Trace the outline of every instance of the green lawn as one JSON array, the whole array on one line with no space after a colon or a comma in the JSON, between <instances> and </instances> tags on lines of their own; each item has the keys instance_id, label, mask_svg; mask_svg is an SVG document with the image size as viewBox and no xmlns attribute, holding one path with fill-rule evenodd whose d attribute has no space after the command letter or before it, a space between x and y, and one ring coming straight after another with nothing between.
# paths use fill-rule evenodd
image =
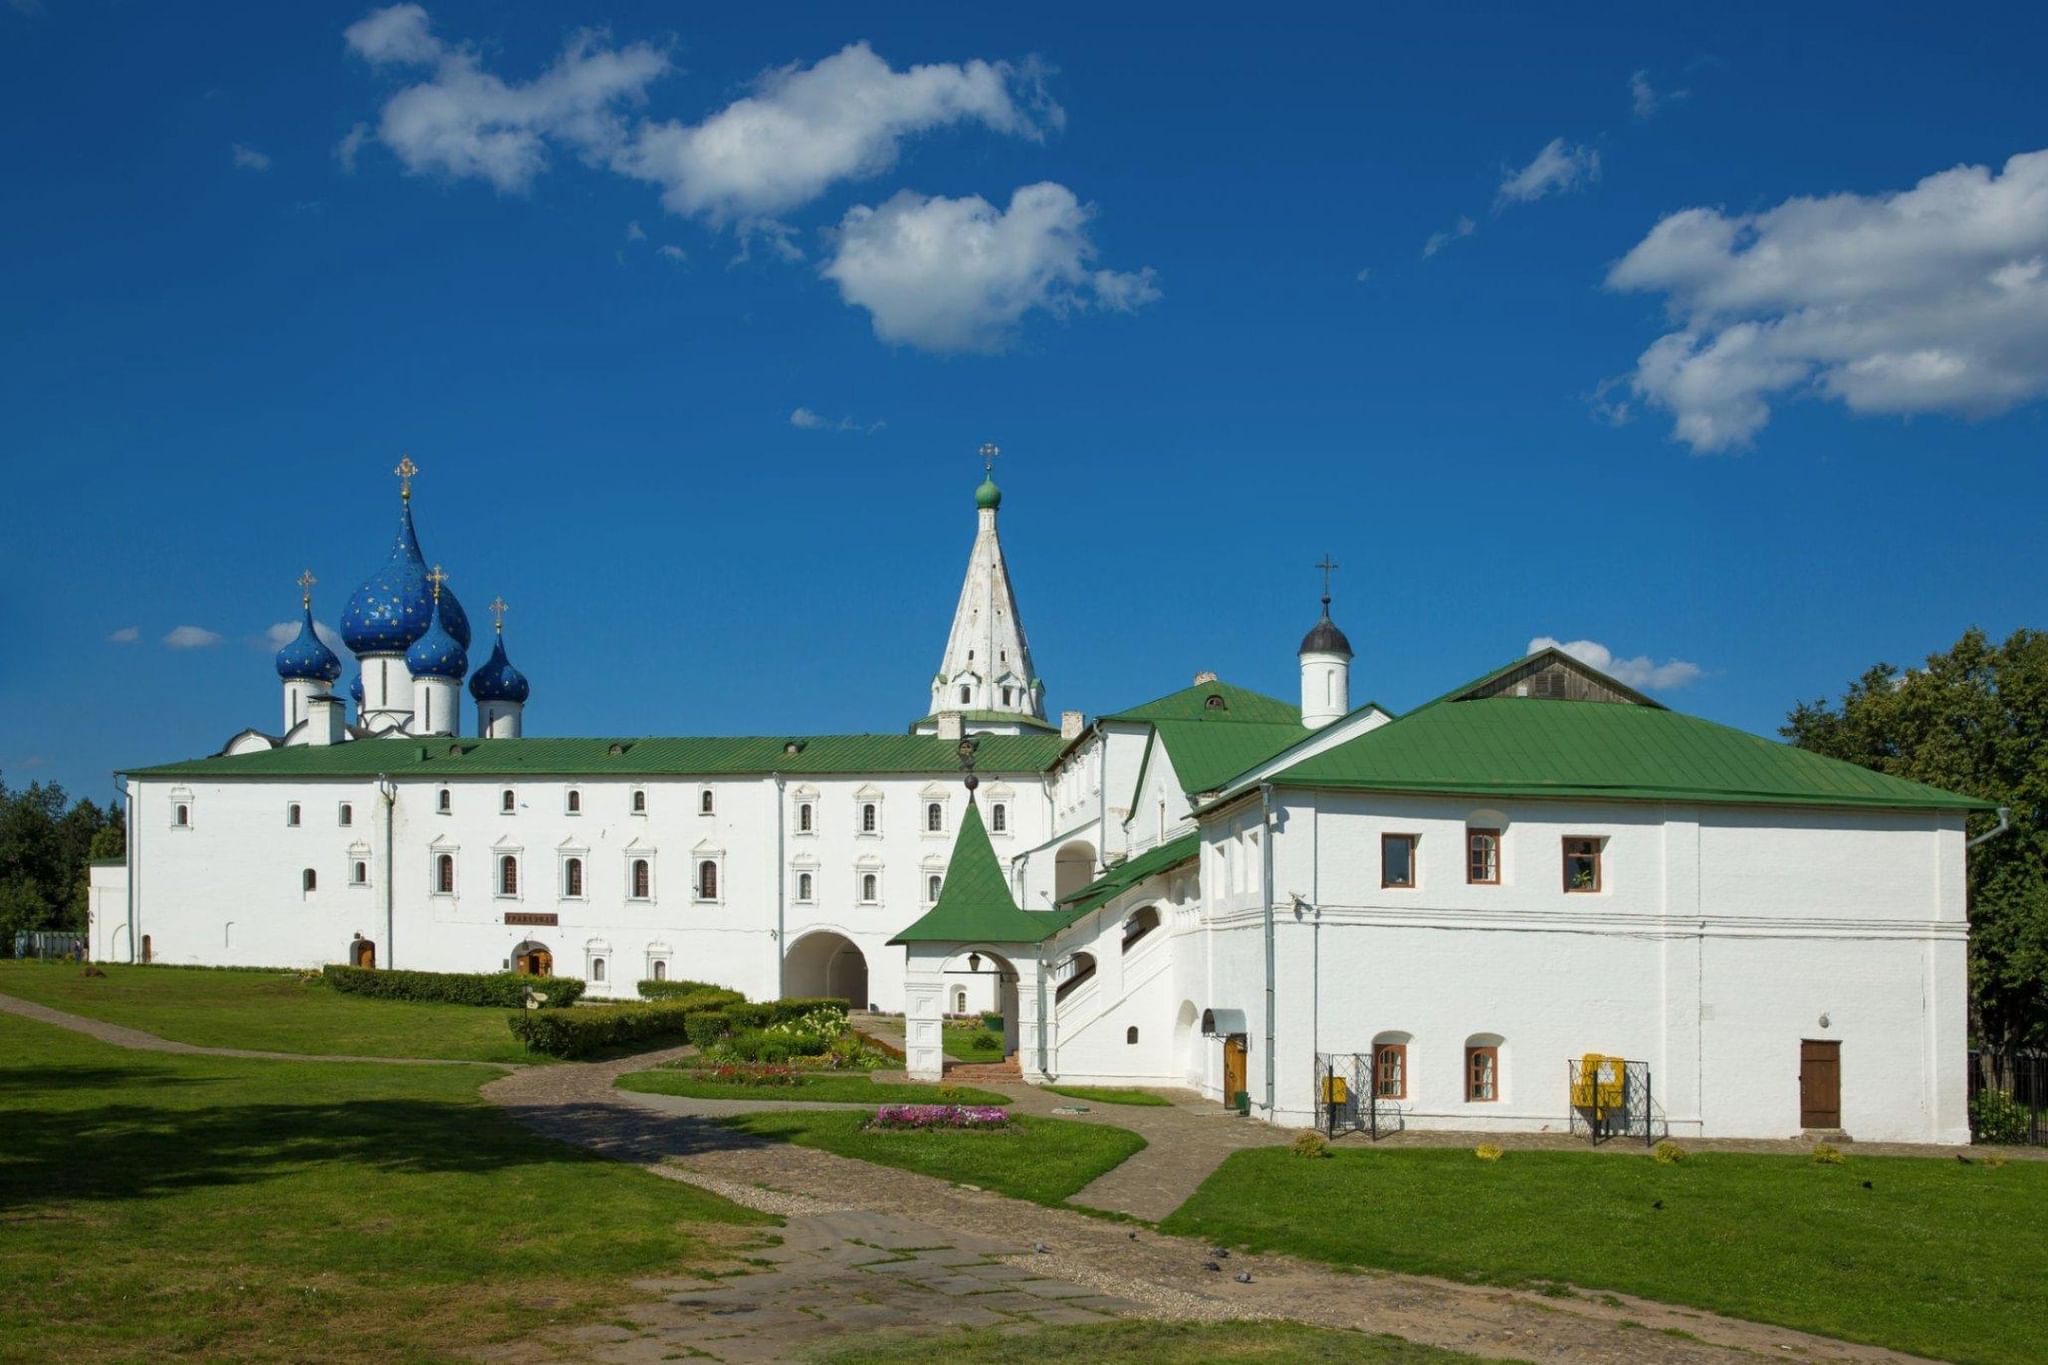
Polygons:
<instances>
[{"instance_id":1,"label":"green lawn","mask_svg":"<svg viewBox=\"0 0 2048 1365\"><path fill-rule=\"evenodd\" d=\"M938 1085L925 1083L882 1083L860 1073L813 1073L801 1075L795 1086L758 1086L716 1081L703 1072L685 1068L661 1068L624 1074L615 1082L618 1088L645 1093L669 1094L693 1098L871 1104L893 1103L1003 1105L1009 1102L1005 1095L967 1087L946 1087L948 1093L941 1098Z\"/></svg>"},{"instance_id":2,"label":"green lawn","mask_svg":"<svg viewBox=\"0 0 2048 1365\"><path fill-rule=\"evenodd\" d=\"M1477 1365L1481 1358L1381 1336L1280 1322L1183 1323L1124 1321L1101 1325L1054 1327L1018 1334L981 1328L913 1338L869 1338L810 1357L819 1365L892 1365L908 1359L942 1359L967 1365L1039 1365L1043 1362L1131 1362L1135 1365L1203 1365L1212 1361L1262 1361L1319 1365Z\"/></svg>"},{"instance_id":3,"label":"green lawn","mask_svg":"<svg viewBox=\"0 0 2048 1365\"><path fill-rule=\"evenodd\" d=\"M942 1025L942 1049L946 1056L965 1062L1002 1062L1006 1055L1001 1044L1002 1034L1001 1030L989 1031L978 1023L947 1022ZM984 1034L991 1034L995 1040L993 1045L977 1045L972 1041Z\"/></svg>"},{"instance_id":4,"label":"green lawn","mask_svg":"<svg viewBox=\"0 0 2048 1365\"><path fill-rule=\"evenodd\" d=\"M510 1033L505 1009L378 1000L338 993L295 972L226 971L166 966L104 965L105 978L87 977L77 964L0 961L0 993L192 1044L327 1055L440 1057L458 1060L545 1063L550 1059L528 1052Z\"/></svg>"},{"instance_id":5,"label":"green lawn","mask_svg":"<svg viewBox=\"0 0 2048 1365\"><path fill-rule=\"evenodd\" d=\"M1703 1153L1671 1166L1619 1154L1511 1151L1497 1163L1480 1162L1467 1150L1340 1150L1327 1160L1302 1160L1279 1148L1238 1152L1161 1226L1166 1230L1256 1250L1283 1250L1335 1263L1513 1285L1555 1281L1618 1291L1945 1359L2016 1364L2040 1360L2048 1257L2048 1163L2017 1160L1998 1168L1944 1158L1855 1157L1840 1166L1816 1165L1805 1157Z\"/></svg>"},{"instance_id":6,"label":"green lawn","mask_svg":"<svg viewBox=\"0 0 2048 1365\"><path fill-rule=\"evenodd\" d=\"M51 1026L0 1015L0 1340L35 1350L9 1359L448 1359L555 1324L581 1322L644 1296L625 1283L636 1276L683 1274L762 1241L769 1220L700 1191L529 1134L475 1094L496 1072L482 1068L240 1060L124 1051Z\"/></svg>"},{"instance_id":7,"label":"green lawn","mask_svg":"<svg viewBox=\"0 0 2048 1365\"><path fill-rule=\"evenodd\" d=\"M865 1129L867 1115L849 1111L773 1111L729 1118L724 1122L758 1136L826 1150L842 1156L908 1170L1045 1204L1057 1204L1147 1145L1142 1136L1106 1125L1045 1118L1013 1117L1006 1129L991 1131L953 1130L890 1131Z\"/></svg>"},{"instance_id":8,"label":"green lawn","mask_svg":"<svg viewBox=\"0 0 2048 1365\"><path fill-rule=\"evenodd\" d=\"M1125 1088L1048 1085L1041 1087L1048 1092L1080 1100L1097 1103L1152 1107L1169 1106L1171 1101L1150 1091L1132 1088Z\"/></svg>"}]
</instances>

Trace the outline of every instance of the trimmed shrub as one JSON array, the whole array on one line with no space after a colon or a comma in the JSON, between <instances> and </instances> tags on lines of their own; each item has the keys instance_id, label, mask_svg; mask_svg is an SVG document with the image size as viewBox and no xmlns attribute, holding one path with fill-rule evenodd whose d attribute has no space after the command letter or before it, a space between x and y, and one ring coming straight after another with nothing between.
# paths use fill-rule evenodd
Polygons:
<instances>
[{"instance_id":1,"label":"trimmed shrub","mask_svg":"<svg viewBox=\"0 0 2048 1365\"><path fill-rule=\"evenodd\" d=\"M1329 1144L1322 1134L1313 1130L1305 1130L1298 1133L1292 1141L1290 1150L1294 1156L1309 1159L1321 1159L1329 1156Z\"/></svg>"},{"instance_id":2,"label":"trimmed shrub","mask_svg":"<svg viewBox=\"0 0 2048 1365\"><path fill-rule=\"evenodd\" d=\"M774 1013L768 1022L781 1022L802 1017L821 1009L830 1009L849 1015L852 1007L846 999L835 997L792 997L771 1002L769 1006Z\"/></svg>"},{"instance_id":3,"label":"trimmed shrub","mask_svg":"<svg viewBox=\"0 0 2048 1365\"><path fill-rule=\"evenodd\" d=\"M580 1010L524 1010L507 1018L512 1033L531 1051L563 1059L583 1057L600 1050L631 1043L675 1043L685 1039L689 1008L668 1004L647 1004Z\"/></svg>"},{"instance_id":4,"label":"trimmed shrub","mask_svg":"<svg viewBox=\"0 0 2048 1365\"><path fill-rule=\"evenodd\" d=\"M1839 1149L1829 1143L1822 1142L1814 1144L1810 1159L1817 1164L1844 1164L1845 1158Z\"/></svg>"},{"instance_id":5,"label":"trimmed shrub","mask_svg":"<svg viewBox=\"0 0 2048 1365\"><path fill-rule=\"evenodd\" d=\"M999 1033L1003 1031L1004 1025L1004 1016L1000 1013L990 1012L981 1014L983 1028Z\"/></svg>"},{"instance_id":6,"label":"trimmed shrub","mask_svg":"<svg viewBox=\"0 0 2048 1365\"><path fill-rule=\"evenodd\" d=\"M701 1049L709 1048L729 1035L729 1026L722 1013L715 1010L692 1010L685 1019L685 1033L689 1043Z\"/></svg>"},{"instance_id":7,"label":"trimmed shrub","mask_svg":"<svg viewBox=\"0 0 2048 1365\"><path fill-rule=\"evenodd\" d=\"M1667 1138L1658 1142L1652 1149L1653 1159L1660 1164L1675 1164L1684 1160L1690 1154L1681 1145Z\"/></svg>"},{"instance_id":8,"label":"trimmed shrub","mask_svg":"<svg viewBox=\"0 0 2048 1365\"><path fill-rule=\"evenodd\" d=\"M1995 1090L1984 1090L1972 1099L1969 1106L1970 1122L1974 1140L1986 1144L2019 1144L2028 1140L2030 1115L2027 1107L2006 1094Z\"/></svg>"},{"instance_id":9,"label":"trimmed shrub","mask_svg":"<svg viewBox=\"0 0 2048 1365\"><path fill-rule=\"evenodd\" d=\"M537 977L508 972L483 974L445 973L362 968L331 964L322 968L321 977L328 987L339 992L373 998L519 1009L524 1008L528 987L546 997L542 1007L552 1010L573 1004L584 994L585 982L571 977Z\"/></svg>"},{"instance_id":10,"label":"trimmed shrub","mask_svg":"<svg viewBox=\"0 0 2048 1365\"><path fill-rule=\"evenodd\" d=\"M1475 1148L1475 1156L1484 1161L1498 1161L1504 1156L1504 1149L1496 1143L1482 1143Z\"/></svg>"},{"instance_id":11,"label":"trimmed shrub","mask_svg":"<svg viewBox=\"0 0 2048 1365\"><path fill-rule=\"evenodd\" d=\"M761 1029L776 1021L775 1007L771 1004L740 1001L725 1005L721 1011L731 1031L736 1033L747 1030Z\"/></svg>"},{"instance_id":12,"label":"trimmed shrub","mask_svg":"<svg viewBox=\"0 0 2048 1365\"><path fill-rule=\"evenodd\" d=\"M683 1000L695 1004L721 1004L739 1002L744 999L742 993L708 983L692 981L647 979L638 982L637 991L641 999L652 1001L668 1001Z\"/></svg>"},{"instance_id":13,"label":"trimmed shrub","mask_svg":"<svg viewBox=\"0 0 2048 1365\"><path fill-rule=\"evenodd\" d=\"M983 1029L968 1035L965 1040L965 1047L976 1052L1001 1051L1003 1044L1003 1039L999 1033Z\"/></svg>"},{"instance_id":14,"label":"trimmed shrub","mask_svg":"<svg viewBox=\"0 0 2048 1365\"><path fill-rule=\"evenodd\" d=\"M733 1057L748 1061L781 1064L794 1058L819 1056L829 1048L832 1040L824 1035L799 1031L747 1030L734 1034L724 1045Z\"/></svg>"}]
</instances>

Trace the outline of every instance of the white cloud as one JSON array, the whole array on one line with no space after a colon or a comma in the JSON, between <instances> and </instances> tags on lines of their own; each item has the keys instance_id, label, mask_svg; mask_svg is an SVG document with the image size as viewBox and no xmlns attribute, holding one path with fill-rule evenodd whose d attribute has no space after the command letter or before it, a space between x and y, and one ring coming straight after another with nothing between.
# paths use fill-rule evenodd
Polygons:
<instances>
[{"instance_id":1,"label":"white cloud","mask_svg":"<svg viewBox=\"0 0 2048 1365\"><path fill-rule=\"evenodd\" d=\"M800 406L791 412L788 420L792 426L805 430L822 430L844 432L859 432L870 435L885 428L887 422L881 421L861 423L849 416L843 416L835 420L827 418L806 407Z\"/></svg>"},{"instance_id":2,"label":"white cloud","mask_svg":"<svg viewBox=\"0 0 2048 1365\"><path fill-rule=\"evenodd\" d=\"M801 429L812 430L825 428L830 424L816 413L806 407L799 406L791 412L789 419L790 424Z\"/></svg>"},{"instance_id":3,"label":"white cloud","mask_svg":"<svg viewBox=\"0 0 2048 1365\"><path fill-rule=\"evenodd\" d=\"M1452 229L1431 234L1424 244L1421 253L1424 258L1432 257L1453 241L1471 236L1476 230L1476 222L1468 216L1461 216Z\"/></svg>"},{"instance_id":4,"label":"white cloud","mask_svg":"<svg viewBox=\"0 0 2048 1365\"><path fill-rule=\"evenodd\" d=\"M345 30L347 46L375 66L433 66L432 78L397 91L383 106L375 134L411 172L486 179L502 192L522 192L548 163L549 145L559 143L596 160L619 151L629 132L616 107L640 101L648 84L668 70L667 55L646 43L610 48L599 31L574 34L552 67L527 83L511 84L484 70L474 49L442 42L431 33L425 9L408 3L376 11ZM360 142L352 132L340 150L347 166Z\"/></svg>"},{"instance_id":5,"label":"white cloud","mask_svg":"<svg viewBox=\"0 0 2048 1365\"><path fill-rule=\"evenodd\" d=\"M1061 109L1045 94L1037 66L977 60L893 69L861 41L808 67L793 64L767 72L752 92L694 126L675 122L644 124L612 160L616 170L663 186L663 204L678 214L700 214L718 223L768 218L812 201L837 182L871 178L892 167L907 136L957 123L974 121L1000 133L1035 139L1064 120Z\"/></svg>"},{"instance_id":6,"label":"white cloud","mask_svg":"<svg viewBox=\"0 0 2048 1365\"><path fill-rule=\"evenodd\" d=\"M175 649L188 649L208 647L218 644L223 639L219 633L193 625L181 625L174 628L163 637L163 644Z\"/></svg>"},{"instance_id":7,"label":"white cloud","mask_svg":"<svg viewBox=\"0 0 2048 1365\"><path fill-rule=\"evenodd\" d=\"M1963 166L1929 176L1907 191L1794 199L1758 213L1731 215L1709 208L1688 208L1663 218L1608 274L1609 288L1661 293L1676 326L1639 356L1631 381L1637 396L1674 414L1677 437L1701 452L1743 447L1768 423L1773 397L1818 392L1860 414L1937 412L1985 418L2048 395L2048 149L2012 156L1999 174L1984 166Z\"/></svg>"},{"instance_id":8,"label":"white cloud","mask_svg":"<svg viewBox=\"0 0 2048 1365\"><path fill-rule=\"evenodd\" d=\"M236 142L231 148L231 161L234 168L262 172L271 168L272 160L266 153Z\"/></svg>"},{"instance_id":9,"label":"white cloud","mask_svg":"<svg viewBox=\"0 0 2048 1365\"><path fill-rule=\"evenodd\" d=\"M1560 136L1545 144L1527 166L1505 172L1498 194L1498 204L1532 202L1553 193L1563 193L1598 180L1600 175L1600 160L1597 151L1582 145L1569 145Z\"/></svg>"},{"instance_id":10,"label":"white cloud","mask_svg":"<svg viewBox=\"0 0 2048 1365\"><path fill-rule=\"evenodd\" d=\"M1355 277L1356 282L1363 283L1368 282L1372 273L1371 268L1367 267L1357 271Z\"/></svg>"},{"instance_id":11,"label":"white cloud","mask_svg":"<svg viewBox=\"0 0 2048 1365\"><path fill-rule=\"evenodd\" d=\"M354 174L360 150L373 136L370 126L363 122L357 122L335 147L335 154L344 174Z\"/></svg>"},{"instance_id":12,"label":"white cloud","mask_svg":"<svg viewBox=\"0 0 2048 1365\"><path fill-rule=\"evenodd\" d=\"M647 239L647 234L636 219L628 223L625 233L626 241L643 241Z\"/></svg>"},{"instance_id":13,"label":"white cloud","mask_svg":"<svg viewBox=\"0 0 2048 1365\"><path fill-rule=\"evenodd\" d=\"M302 627L303 621L295 619L274 623L266 629L264 638L272 649L280 648L297 637ZM338 654L343 652L346 646L336 630L325 623L315 620L315 633L317 638Z\"/></svg>"},{"instance_id":14,"label":"white cloud","mask_svg":"<svg viewBox=\"0 0 2048 1365\"><path fill-rule=\"evenodd\" d=\"M109 643L125 644L136 643L139 639L139 627L131 625L111 632L106 638Z\"/></svg>"},{"instance_id":15,"label":"white cloud","mask_svg":"<svg viewBox=\"0 0 2048 1365\"><path fill-rule=\"evenodd\" d=\"M1661 91L1656 89L1649 78L1649 72L1645 69L1636 71L1630 76L1629 85L1633 115L1638 120L1647 120L1665 105L1685 100L1690 96L1690 90L1682 89Z\"/></svg>"},{"instance_id":16,"label":"white cloud","mask_svg":"<svg viewBox=\"0 0 2048 1365\"><path fill-rule=\"evenodd\" d=\"M847 213L837 232L835 252L820 272L838 285L845 302L869 310L877 337L934 351L998 351L1007 344L1023 315L1035 309L1060 315L1091 307L1131 311L1160 297L1151 269L1130 273L1089 268L1096 251L1085 230L1092 211L1063 186L1048 182L1018 188L1003 211L977 196L954 199L901 191L878 207L856 206Z\"/></svg>"},{"instance_id":17,"label":"white cloud","mask_svg":"<svg viewBox=\"0 0 2048 1365\"><path fill-rule=\"evenodd\" d=\"M664 258L679 263L687 259L687 252L679 246L672 244L663 244L657 248L657 253Z\"/></svg>"},{"instance_id":18,"label":"white cloud","mask_svg":"<svg viewBox=\"0 0 2048 1365\"><path fill-rule=\"evenodd\" d=\"M1603 644L1591 640L1561 641L1553 637L1539 636L1530 640L1525 652L1531 654L1550 648L1556 648L1629 687L1662 691L1679 689L1697 680L1704 671L1695 663L1675 659L1659 664L1647 656L1617 657Z\"/></svg>"}]
</instances>

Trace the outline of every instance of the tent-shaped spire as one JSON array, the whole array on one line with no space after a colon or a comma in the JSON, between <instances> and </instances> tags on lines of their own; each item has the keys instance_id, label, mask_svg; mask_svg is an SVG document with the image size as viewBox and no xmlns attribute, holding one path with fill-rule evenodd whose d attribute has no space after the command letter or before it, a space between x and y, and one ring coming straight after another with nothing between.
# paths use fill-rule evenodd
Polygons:
<instances>
[{"instance_id":1,"label":"tent-shaped spire","mask_svg":"<svg viewBox=\"0 0 2048 1365\"><path fill-rule=\"evenodd\" d=\"M1006 944L1035 944L1071 922L1072 913L1026 912L1017 906L992 846L978 807L970 796L935 907L889 941L893 944L936 942Z\"/></svg>"}]
</instances>

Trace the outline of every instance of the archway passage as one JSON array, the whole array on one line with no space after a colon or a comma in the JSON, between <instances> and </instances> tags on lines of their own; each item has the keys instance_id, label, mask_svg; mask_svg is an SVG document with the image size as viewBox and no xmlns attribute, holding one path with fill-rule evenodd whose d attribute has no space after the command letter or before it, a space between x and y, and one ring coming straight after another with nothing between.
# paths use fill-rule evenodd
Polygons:
<instances>
[{"instance_id":1,"label":"archway passage","mask_svg":"<svg viewBox=\"0 0 2048 1365\"><path fill-rule=\"evenodd\" d=\"M376 967L375 945L371 940L357 939L352 942L350 961L354 967L369 969Z\"/></svg>"},{"instance_id":2,"label":"archway passage","mask_svg":"<svg viewBox=\"0 0 2048 1365\"><path fill-rule=\"evenodd\" d=\"M544 945L530 940L520 944L514 951L512 958L514 970L521 975L544 977L552 975L552 952Z\"/></svg>"},{"instance_id":3,"label":"archway passage","mask_svg":"<svg viewBox=\"0 0 2048 1365\"><path fill-rule=\"evenodd\" d=\"M870 1006L868 965L860 949L844 935L826 931L807 933L792 944L785 958L784 991L789 997L829 997L847 1000L856 1011Z\"/></svg>"},{"instance_id":4,"label":"archway passage","mask_svg":"<svg viewBox=\"0 0 2048 1365\"><path fill-rule=\"evenodd\" d=\"M1062 899L1087 886L1095 879L1096 851L1093 845L1082 839L1063 844L1055 856L1055 899Z\"/></svg>"}]
</instances>

